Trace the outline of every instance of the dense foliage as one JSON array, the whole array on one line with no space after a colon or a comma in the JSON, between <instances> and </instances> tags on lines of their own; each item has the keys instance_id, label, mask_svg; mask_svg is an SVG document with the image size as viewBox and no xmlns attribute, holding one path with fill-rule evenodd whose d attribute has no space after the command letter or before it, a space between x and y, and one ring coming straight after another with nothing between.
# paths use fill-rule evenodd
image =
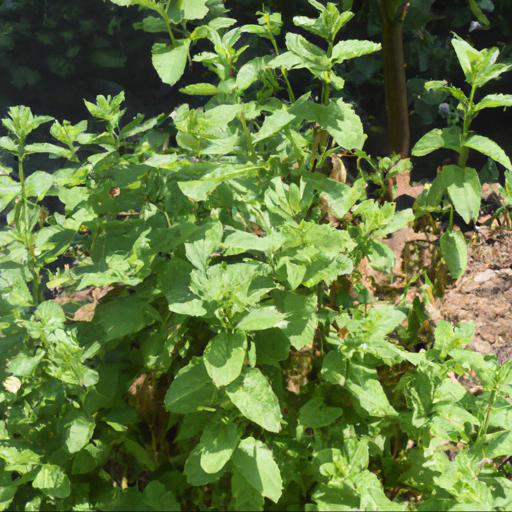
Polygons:
<instances>
[{"instance_id":1,"label":"dense foliage","mask_svg":"<svg viewBox=\"0 0 512 512\"><path fill-rule=\"evenodd\" d=\"M510 95L492 94L476 99L476 90L511 67L498 62L498 49L477 50L457 36L451 41L471 94L442 81L429 82L426 89L455 97L450 127L429 132L414 146L417 157L445 147L459 154L457 164L447 165L411 208L398 209L388 190L389 180L411 169L411 161L396 156L373 158L363 150L367 136L355 106L344 97L345 82L358 58L380 52L379 42L341 37L353 14L345 5L309 0L309 13L293 18L295 28L282 33L283 18L277 12L259 11L253 23L243 25L228 16L221 1L112 0L117 5L143 9L141 26L155 37L151 60L163 84L177 85L190 60L205 67L201 79L180 89L191 98L168 115L127 119L124 93L84 101L90 119L73 123L35 114L26 106L12 107L2 122L5 130L0 146L18 167L1 166L0 209L4 217L0 258L0 509L24 510L508 510L512 505L509 457L512 450L512 365L463 348L471 341L473 325L430 324L425 307L432 290L427 272L413 302L387 303L372 295L365 269L391 274L395 256L383 239L410 224L437 215L442 255L452 276L458 277L465 267L466 242L454 223L454 211L470 223L480 209L480 177L467 163L472 150L488 157L487 172L509 169L502 190L506 205L512 205L512 165L498 144L470 129L481 109L512 106ZM27 165L36 157L46 169L27 173Z\"/></svg>"}]
</instances>

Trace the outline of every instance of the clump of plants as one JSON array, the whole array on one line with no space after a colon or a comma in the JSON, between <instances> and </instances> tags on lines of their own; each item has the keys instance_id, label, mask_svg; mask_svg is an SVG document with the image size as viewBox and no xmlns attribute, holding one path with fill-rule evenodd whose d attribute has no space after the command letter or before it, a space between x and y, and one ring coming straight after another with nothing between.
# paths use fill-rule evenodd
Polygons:
<instances>
[{"instance_id":1,"label":"clump of plants","mask_svg":"<svg viewBox=\"0 0 512 512\"><path fill-rule=\"evenodd\" d=\"M5 219L0 257L0 381L0 507L11 510L401 510L508 509L512 500L509 472L512 366L463 348L472 337L472 325L440 322L432 333L420 299L397 306L377 301L365 285L361 262L388 273L394 262L384 239L413 220L413 212L368 196L366 178L340 172L340 154L362 150L366 136L354 106L343 99L342 63L380 49L376 42L340 39L340 31L354 14L311 0L312 16L295 18L296 27L324 40L318 45L299 33L287 33L281 50L281 15L262 11L255 24L243 26L209 9L214 1L158 2L151 0L115 0L119 4L140 6L154 12L143 23L170 38L153 49L154 65L167 82L176 82L190 60L204 65L213 79L186 87L183 93L208 97L199 109L184 103L169 116L125 120L124 94L84 103L92 119L75 124L34 115L28 107L13 107L3 121L5 131L0 146L18 161L18 169L2 168L0 206ZM315 89L299 97L293 90L293 75L300 69L315 79ZM25 164L35 154L48 155L51 172L37 171L26 177ZM266 41L269 53L245 59L247 35ZM36 142L42 126L49 126L53 142ZM201 53L189 51L195 41L201 41ZM393 160L381 165L392 174Z\"/></svg>"},{"instance_id":2,"label":"clump of plants","mask_svg":"<svg viewBox=\"0 0 512 512\"><path fill-rule=\"evenodd\" d=\"M479 219L481 204L481 184L479 174L476 169L467 165L471 149L489 158L487 166L481 173L491 174L490 178L497 181L500 175L495 163L502 165L508 173L512 172L512 163L503 149L494 141L471 130L472 123L483 110L493 108L504 108L512 106L512 94L488 94L479 101L476 100L478 90L512 69L512 64L497 62L500 53L497 47L478 51L461 38L454 37L452 44L467 82L470 87L470 92L467 96L462 89L453 86L444 81L426 82L425 89L439 91L450 95L456 103L456 111L459 115L455 117L453 124L446 128L431 130L419 140L413 149L412 154L419 157L427 155L439 149L447 149L455 152L457 156L456 162L444 166L429 188L419 199L417 204L419 215L441 212L449 215L448 229L443 233L440 239L441 254L446 261L451 275L456 279L465 273L468 258L467 247L463 234L458 230L454 230L454 211L458 213L465 223L475 222Z\"/></svg>"}]
</instances>

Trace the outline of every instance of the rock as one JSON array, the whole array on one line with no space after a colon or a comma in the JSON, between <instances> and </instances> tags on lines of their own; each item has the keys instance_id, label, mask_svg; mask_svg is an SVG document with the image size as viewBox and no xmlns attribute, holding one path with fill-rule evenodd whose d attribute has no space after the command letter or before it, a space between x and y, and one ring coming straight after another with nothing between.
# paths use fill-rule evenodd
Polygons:
<instances>
[{"instance_id":1,"label":"rock","mask_svg":"<svg viewBox=\"0 0 512 512\"><path fill-rule=\"evenodd\" d=\"M496 277L496 273L493 269L488 269L486 270L475 275L476 276L472 279L477 283L483 283L488 281Z\"/></svg>"}]
</instances>

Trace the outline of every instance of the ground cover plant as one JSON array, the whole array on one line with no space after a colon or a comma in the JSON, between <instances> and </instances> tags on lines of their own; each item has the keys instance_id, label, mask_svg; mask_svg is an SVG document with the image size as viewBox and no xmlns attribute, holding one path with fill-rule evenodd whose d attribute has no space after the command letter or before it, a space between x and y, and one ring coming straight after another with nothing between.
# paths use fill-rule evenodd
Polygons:
<instances>
[{"instance_id":1,"label":"ground cover plant","mask_svg":"<svg viewBox=\"0 0 512 512\"><path fill-rule=\"evenodd\" d=\"M468 131L478 105L451 86L437 82L430 86L448 89L464 107L464 126L452 148L461 154L459 164L445 166L426 194L441 188L428 209L421 194L413 208L398 209L393 193L393 180L412 165L398 156L372 158L363 151L367 137L356 107L344 98L344 72L356 58L382 51L379 42L343 38L343 30L354 15L345 4L309 0L311 15L294 17L295 30L282 33L282 17L278 12L258 11L252 24L240 25L215 1L114 0L117 5L143 10L142 26L156 36L151 59L162 82L175 86L191 62L205 67L208 79L181 88L191 101L162 116L127 118L124 93L84 102L89 119L74 123L34 114L28 106L11 107L4 119L0 147L17 165L0 167L0 208L5 221L1 232L0 273L0 508L11 510L509 510L512 500L510 473L512 365L464 348L472 340L472 324L430 323L425 306L432 291L426 275L413 300L384 301L372 293L367 270L392 275L395 255L384 240L427 214L457 211L463 218L474 205L462 201L458 189L473 190L475 172L466 167L467 148L479 150L500 164L507 163L493 145ZM477 51L457 37L452 40L468 80L476 90L476 76L504 71L494 50ZM459 253L445 250L447 237L461 239L452 217L440 243L450 272L456 277L451 257ZM416 155L446 144L446 137L434 131L416 145ZM261 39L262 54L248 56L248 37ZM45 157L47 169L26 173L32 159ZM296 76L312 81L311 91L296 93ZM487 96L493 106L506 106L507 96ZM510 171L501 190L510 204ZM452 167L458 172L448 185L444 182Z\"/></svg>"}]
</instances>

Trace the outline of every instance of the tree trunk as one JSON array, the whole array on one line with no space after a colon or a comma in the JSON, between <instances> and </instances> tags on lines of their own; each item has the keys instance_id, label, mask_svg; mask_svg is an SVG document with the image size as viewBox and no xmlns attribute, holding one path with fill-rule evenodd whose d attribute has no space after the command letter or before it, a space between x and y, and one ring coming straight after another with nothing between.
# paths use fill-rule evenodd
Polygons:
<instances>
[{"instance_id":1,"label":"tree trunk","mask_svg":"<svg viewBox=\"0 0 512 512\"><path fill-rule=\"evenodd\" d=\"M403 39L403 23L408 3L402 0L379 0L383 30L384 78L388 127L388 142L390 151L408 157L410 149L410 130L406 78Z\"/></svg>"}]
</instances>

